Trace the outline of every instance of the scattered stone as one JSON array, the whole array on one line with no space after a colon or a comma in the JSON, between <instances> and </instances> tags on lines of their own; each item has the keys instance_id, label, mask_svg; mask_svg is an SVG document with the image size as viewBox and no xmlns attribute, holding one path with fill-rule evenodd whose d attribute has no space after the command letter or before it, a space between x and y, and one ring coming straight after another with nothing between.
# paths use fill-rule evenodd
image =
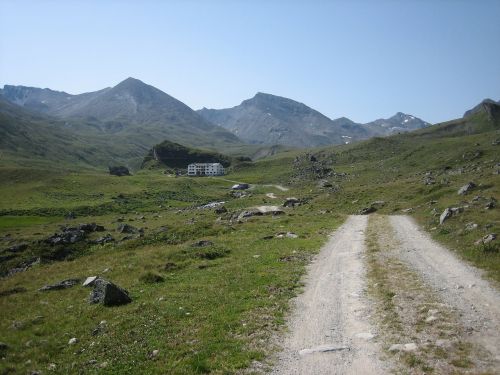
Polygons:
<instances>
[{"instance_id":1,"label":"scattered stone","mask_svg":"<svg viewBox=\"0 0 500 375\"><path fill-rule=\"evenodd\" d=\"M109 169L109 174L122 177L120 176L130 176L130 173L128 168L124 166L110 166Z\"/></svg>"},{"instance_id":2,"label":"scattered stone","mask_svg":"<svg viewBox=\"0 0 500 375\"><path fill-rule=\"evenodd\" d=\"M51 245L69 244L73 244L85 240L85 233L83 230L66 228L60 233L56 233L50 237L45 240L45 242Z\"/></svg>"},{"instance_id":3,"label":"scattered stone","mask_svg":"<svg viewBox=\"0 0 500 375\"><path fill-rule=\"evenodd\" d=\"M62 281L55 284L43 286L43 287L39 289L39 291L43 291L58 290L66 289L74 286L80 282L80 280L78 279L67 279Z\"/></svg>"},{"instance_id":4,"label":"scattered stone","mask_svg":"<svg viewBox=\"0 0 500 375\"><path fill-rule=\"evenodd\" d=\"M487 244L495 240L497 236L495 233L491 233L487 235L475 242L475 245Z\"/></svg>"},{"instance_id":5,"label":"scattered stone","mask_svg":"<svg viewBox=\"0 0 500 375\"><path fill-rule=\"evenodd\" d=\"M226 203L223 201L219 201L221 202L210 202L201 206L197 207L199 209L212 209L220 206Z\"/></svg>"},{"instance_id":6,"label":"scattered stone","mask_svg":"<svg viewBox=\"0 0 500 375\"><path fill-rule=\"evenodd\" d=\"M466 222L465 229L466 231L470 231L474 230L478 228L478 224L471 222L467 223Z\"/></svg>"},{"instance_id":7,"label":"scattered stone","mask_svg":"<svg viewBox=\"0 0 500 375\"><path fill-rule=\"evenodd\" d=\"M461 213L465 210L463 209L470 207L468 206L463 206L461 207L451 207L450 209L452 213L452 214L456 214Z\"/></svg>"},{"instance_id":8,"label":"scattered stone","mask_svg":"<svg viewBox=\"0 0 500 375\"><path fill-rule=\"evenodd\" d=\"M108 362L106 361L104 362L103 362L98 366L101 368L106 368L108 366Z\"/></svg>"},{"instance_id":9,"label":"scattered stone","mask_svg":"<svg viewBox=\"0 0 500 375\"><path fill-rule=\"evenodd\" d=\"M427 317L425 321L427 323L431 323L437 320L438 318L436 316L432 315L428 317Z\"/></svg>"},{"instance_id":10,"label":"scattered stone","mask_svg":"<svg viewBox=\"0 0 500 375\"><path fill-rule=\"evenodd\" d=\"M18 244L8 247L10 248L5 249L5 252L15 253L23 251L27 249L28 248L28 244L24 243L20 243L22 244Z\"/></svg>"},{"instance_id":11,"label":"scattered stone","mask_svg":"<svg viewBox=\"0 0 500 375\"><path fill-rule=\"evenodd\" d=\"M440 216L439 222L441 226L447 219L449 219L452 215L453 214L450 208L446 208Z\"/></svg>"},{"instance_id":12,"label":"scattered stone","mask_svg":"<svg viewBox=\"0 0 500 375\"><path fill-rule=\"evenodd\" d=\"M83 286L92 286L97 278L97 276L90 276L89 278L88 276L82 285Z\"/></svg>"},{"instance_id":13,"label":"scattered stone","mask_svg":"<svg viewBox=\"0 0 500 375\"><path fill-rule=\"evenodd\" d=\"M92 331L92 336L96 336L105 333L107 330L107 322L104 320L102 320Z\"/></svg>"},{"instance_id":14,"label":"scattered stone","mask_svg":"<svg viewBox=\"0 0 500 375\"><path fill-rule=\"evenodd\" d=\"M436 315L439 311L436 309L430 309L429 311L428 309L428 314L432 315Z\"/></svg>"},{"instance_id":15,"label":"scattered stone","mask_svg":"<svg viewBox=\"0 0 500 375\"><path fill-rule=\"evenodd\" d=\"M139 231L137 228L128 224L119 224L117 230L120 233L124 233L131 234L138 233Z\"/></svg>"},{"instance_id":16,"label":"scattered stone","mask_svg":"<svg viewBox=\"0 0 500 375\"><path fill-rule=\"evenodd\" d=\"M73 345L79 342L79 340L78 339L74 337L75 338L71 338L68 342L69 345Z\"/></svg>"},{"instance_id":17,"label":"scattered stone","mask_svg":"<svg viewBox=\"0 0 500 375\"><path fill-rule=\"evenodd\" d=\"M245 190L249 188L249 184L243 183L238 183L240 184L236 184L231 187L232 190Z\"/></svg>"},{"instance_id":18,"label":"scattered stone","mask_svg":"<svg viewBox=\"0 0 500 375\"><path fill-rule=\"evenodd\" d=\"M76 215L75 213L70 211L70 212L67 213L65 217L65 219L70 220L76 219Z\"/></svg>"},{"instance_id":19,"label":"scattered stone","mask_svg":"<svg viewBox=\"0 0 500 375\"><path fill-rule=\"evenodd\" d=\"M300 237L296 234L292 232L280 232L275 235L276 238L297 238Z\"/></svg>"},{"instance_id":20,"label":"scattered stone","mask_svg":"<svg viewBox=\"0 0 500 375\"><path fill-rule=\"evenodd\" d=\"M326 188L334 186L333 185L333 184L327 180L320 180L318 183L318 187L322 188Z\"/></svg>"},{"instance_id":21,"label":"scattered stone","mask_svg":"<svg viewBox=\"0 0 500 375\"><path fill-rule=\"evenodd\" d=\"M402 209L401 211L405 213L409 213L413 212L413 208L408 208L406 209Z\"/></svg>"},{"instance_id":22,"label":"scattered stone","mask_svg":"<svg viewBox=\"0 0 500 375\"><path fill-rule=\"evenodd\" d=\"M294 197L288 197L290 198L286 198L284 204L283 202L283 207L293 207L298 206L301 204L300 200Z\"/></svg>"},{"instance_id":23,"label":"scattered stone","mask_svg":"<svg viewBox=\"0 0 500 375\"><path fill-rule=\"evenodd\" d=\"M435 179L434 177L429 175L430 176L425 176L423 180L423 183L426 185L432 185L436 183Z\"/></svg>"},{"instance_id":24,"label":"scattered stone","mask_svg":"<svg viewBox=\"0 0 500 375\"><path fill-rule=\"evenodd\" d=\"M457 195L463 195L467 194L475 188L476 188L477 185L476 184L472 182L468 182L468 183L460 188L457 193L459 194Z\"/></svg>"},{"instance_id":25,"label":"scattered stone","mask_svg":"<svg viewBox=\"0 0 500 375\"><path fill-rule=\"evenodd\" d=\"M492 209L496 207L496 201L493 199L489 201L485 206L486 209Z\"/></svg>"},{"instance_id":26,"label":"scattered stone","mask_svg":"<svg viewBox=\"0 0 500 375\"><path fill-rule=\"evenodd\" d=\"M217 214L222 214L227 212L228 211L226 207L224 206L222 206L217 208L213 211Z\"/></svg>"},{"instance_id":27,"label":"scattered stone","mask_svg":"<svg viewBox=\"0 0 500 375\"><path fill-rule=\"evenodd\" d=\"M94 244L98 244L102 245L110 242L114 242L116 240L111 236L112 235L108 233L108 234L93 241Z\"/></svg>"},{"instance_id":28,"label":"scattered stone","mask_svg":"<svg viewBox=\"0 0 500 375\"><path fill-rule=\"evenodd\" d=\"M127 291L123 289L111 282L101 278L99 278L94 281L94 288L91 293L89 299L89 303L101 303L105 306L116 306L126 304L132 301Z\"/></svg>"},{"instance_id":29,"label":"scattered stone","mask_svg":"<svg viewBox=\"0 0 500 375\"><path fill-rule=\"evenodd\" d=\"M243 219L247 219L253 216L261 216L262 214L261 212L254 210L250 210L252 211L245 210L247 211L242 211L237 217L237 221L240 222L245 220Z\"/></svg>"},{"instance_id":30,"label":"scattered stone","mask_svg":"<svg viewBox=\"0 0 500 375\"><path fill-rule=\"evenodd\" d=\"M154 350L148 354L148 358L151 359L153 359L158 356L159 352L159 350L155 349L157 350Z\"/></svg>"},{"instance_id":31,"label":"scattered stone","mask_svg":"<svg viewBox=\"0 0 500 375\"><path fill-rule=\"evenodd\" d=\"M86 232L84 233L101 232L105 230L104 226L99 225L95 223L88 223L86 224L79 224L76 228L72 228L70 227L66 229L71 230L77 229Z\"/></svg>"},{"instance_id":32,"label":"scattered stone","mask_svg":"<svg viewBox=\"0 0 500 375\"><path fill-rule=\"evenodd\" d=\"M370 204L370 206L376 208L380 208L384 206L385 206L386 202L384 201L378 200L380 201L375 201Z\"/></svg>"},{"instance_id":33,"label":"scattered stone","mask_svg":"<svg viewBox=\"0 0 500 375\"><path fill-rule=\"evenodd\" d=\"M191 247L206 247L214 245L215 244L211 241L207 240L201 240L196 242L192 244L191 243Z\"/></svg>"},{"instance_id":34,"label":"scattered stone","mask_svg":"<svg viewBox=\"0 0 500 375\"><path fill-rule=\"evenodd\" d=\"M255 209L259 212L264 215L274 215L272 216L280 215L285 213L280 207L276 206L259 206Z\"/></svg>"},{"instance_id":35,"label":"scattered stone","mask_svg":"<svg viewBox=\"0 0 500 375\"><path fill-rule=\"evenodd\" d=\"M374 207L370 206L371 207L366 207L362 209L358 212L361 215L366 215L377 211L378 210Z\"/></svg>"},{"instance_id":36,"label":"scattered stone","mask_svg":"<svg viewBox=\"0 0 500 375\"><path fill-rule=\"evenodd\" d=\"M55 363L49 363L48 368L49 371L54 371L57 367Z\"/></svg>"}]
</instances>

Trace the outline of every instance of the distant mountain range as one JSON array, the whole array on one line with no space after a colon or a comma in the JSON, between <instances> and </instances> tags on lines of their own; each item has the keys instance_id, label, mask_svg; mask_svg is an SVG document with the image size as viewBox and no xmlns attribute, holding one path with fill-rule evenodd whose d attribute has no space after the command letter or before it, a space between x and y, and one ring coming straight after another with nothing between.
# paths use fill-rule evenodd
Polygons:
<instances>
[{"instance_id":1,"label":"distant mountain range","mask_svg":"<svg viewBox=\"0 0 500 375\"><path fill-rule=\"evenodd\" d=\"M130 162L135 165L140 165L144 156L152 146L166 139L186 145L214 149L221 149L244 146L243 142L230 132L208 121L186 105L165 93L134 78L128 78L114 87L78 95L73 95L48 89L6 85L0 92L0 96L17 107L36 115L46 123L62 121L64 126L56 126L52 129L59 133L63 129L81 140L98 139L112 150L114 156L111 161Z\"/></svg>"},{"instance_id":2,"label":"distant mountain range","mask_svg":"<svg viewBox=\"0 0 500 375\"><path fill-rule=\"evenodd\" d=\"M50 160L68 160L94 166L120 163L136 168L140 166L144 157L154 145L166 140L195 148L222 152L226 154L262 156L273 154L283 147L310 147L349 143L359 140L425 128L431 125L414 116L399 112L388 119L381 119L365 124L356 123L344 117L333 120L306 105L287 98L261 93L233 108L193 110L183 103L158 89L133 78L128 78L114 87L77 95L40 88L7 85L0 89L0 151L15 158L28 160L33 157ZM498 103L488 99L466 113L466 116L481 111L497 115Z\"/></svg>"},{"instance_id":3,"label":"distant mountain range","mask_svg":"<svg viewBox=\"0 0 500 375\"><path fill-rule=\"evenodd\" d=\"M394 133L414 130L430 126L430 124L416 117L399 112L389 119L381 119L365 124L356 123L349 119L344 117L333 120L302 103L283 97L258 92L253 98L243 101L240 105L230 108L217 110L204 108L198 111L204 118L213 123L221 126L232 132L244 141L254 144L279 144L300 147L310 147L334 144L347 143L376 136L382 136Z\"/></svg>"}]
</instances>

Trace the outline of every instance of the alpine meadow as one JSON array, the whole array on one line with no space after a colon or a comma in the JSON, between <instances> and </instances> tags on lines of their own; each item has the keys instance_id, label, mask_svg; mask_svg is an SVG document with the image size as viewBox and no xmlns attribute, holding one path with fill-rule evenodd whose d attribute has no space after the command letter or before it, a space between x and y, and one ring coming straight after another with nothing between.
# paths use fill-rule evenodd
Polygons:
<instances>
[{"instance_id":1,"label":"alpine meadow","mask_svg":"<svg viewBox=\"0 0 500 375\"><path fill-rule=\"evenodd\" d=\"M0 55L0 179L0 374L496 374L500 372L500 91L498 2L483 0L474 3L417 1L405 2L241 2L81 2L0 0Z\"/></svg>"}]
</instances>

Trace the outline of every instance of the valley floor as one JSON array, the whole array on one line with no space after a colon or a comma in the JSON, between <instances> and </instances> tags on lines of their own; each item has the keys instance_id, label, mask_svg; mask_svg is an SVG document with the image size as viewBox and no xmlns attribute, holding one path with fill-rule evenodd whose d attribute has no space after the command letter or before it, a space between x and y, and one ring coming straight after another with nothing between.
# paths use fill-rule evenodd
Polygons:
<instances>
[{"instance_id":1,"label":"valley floor","mask_svg":"<svg viewBox=\"0 0 500 375\"><path fill-rule=\"evenodd\" d=\"M462 262L447 249L433 241L408 216L352 216L334 233L310 266L304 292L294 300L294 309L288 321L289 332L285 338L273 374L368 374L397 373L422 374L427 373L482 374L497 373L500 369L500 293L482 278L479 270Z\"/></svg>"}]
</instances>

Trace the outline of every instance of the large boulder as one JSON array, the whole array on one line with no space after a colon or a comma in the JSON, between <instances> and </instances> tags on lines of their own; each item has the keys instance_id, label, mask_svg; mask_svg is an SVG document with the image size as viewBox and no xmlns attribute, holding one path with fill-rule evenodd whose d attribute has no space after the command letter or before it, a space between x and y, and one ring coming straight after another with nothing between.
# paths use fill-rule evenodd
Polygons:
<instances>
[{"instance_id":1,"label":"large boulder","mask_svg":"<svg viewBox=\"0 0 500 375\"><path fill-rule=\"evenodd\" d=\"M109 169L109 173L110 175L121 176L130 176L130 173L127 167L123 166L110 166Z\"/></svg>"},{"instance_id":2,"label":"large boulder","mask_svg":"<svg viewBox=\"0 0 500 375\"><path fill-rule=\"evenodd\" d=\"M94 304L99 303L103 304L105 306L116 306L130 303L132 301L127 291L123 289L115 284L109 281L102 278L97 278L92 282L93 288L89 298L89 302Z\"/></svg>"}]
</instances>

